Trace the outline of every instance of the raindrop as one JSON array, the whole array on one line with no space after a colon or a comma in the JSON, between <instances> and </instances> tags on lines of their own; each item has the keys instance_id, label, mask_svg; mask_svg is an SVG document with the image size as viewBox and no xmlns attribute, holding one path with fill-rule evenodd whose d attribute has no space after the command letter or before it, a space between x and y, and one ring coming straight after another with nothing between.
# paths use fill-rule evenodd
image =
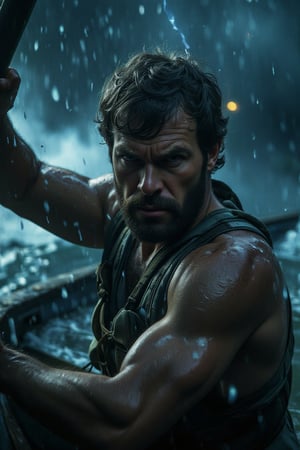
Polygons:
<instances>
[{"instance_id":1,"label":"raindrop","mask_svg":"<svg viewBox=\"0 0 300 450\"><path fill-rule=\"evenodd\" d=\"M20 227L22 231L24 228L24 223L21 219L20 222Z\"/></svg>"},{"instance_id":2,"label":"raindrop","mask_svg":"<svg viewBox=\"0 0 300 450\"><path fill-rule=\"evenodd\" d=\"M34 43L34 51L38 51L39 47L39 43L40 42L36 41Z\"/></svg>"},{"instance_id":3,"label":"raindrop","mask_svg":"<svg viewBox=\"0 0 300 450\"><path fill-rule=\"evenodd\" d=\"M50 85L50 77L49 75L45 75L44 80L44 85L46 89L48 89Z\"/></svg>"},{"instance_id":4,"label":"raindrop","mask_svg":"<svg viewBox=\"0 0 300 450\"><path fill-rule=\"evenodd\" d=\"M243 55L240 55L239 58L238 62L239 66L239 69L242 70L245 68L245 59Z\"/></svg>"},{"instance_id":5,"label":"raindrop","mask_svg":"<svg viewBox=\"0 0 300 450\"><path fill-rule=\"evenodd\" d=\"M68 298L68 292L66 288L62 288L61 293L61 297L64 299Z\"/></svg>"},{"instance_id":6,"label":"raindrop","mask_svg":"<svg viewBox=\"0 0 300 450\"><path fill-rule=\"evenodd\" d=\"M273 63L272 66L272 75L275 76L275 68Z\"/></svg>"},{"instance_id":7,"label":"raindrop","mask_svg":"<svg viewBox=\"0 0 300 450\"><path fill-rule=\"evenodd\" d=\"M294 141L292 140L290 140L289 143L289 150L294 153L295 151L296 153L296 145Z\"/></svg>"},{"instance_id":8,"label":"raindrop","mask_svg":"<svg viewBox=\"0 0 300 450\"><path fill-rule=\"evenodd\" d=\"M81 39L80 42L80 47L83 53L87 52L86 51L86 48L85 41Z\"/></svg>"},{"instance_id":9,"label":"raindrop","mask_svg":"<svg viewBox=\"0 0 300 450\"><path fill-rule=\"evenodd\" d=\"M51 94L52 98L55 102L59 102L60 98L60 95L57 87L55 86L54 86L51 91Z\"/></svg>"},{"instance_id":10,"label":"raindrop","mask_svg":"<svg viewBox=\"0 0 300 450\"><path fill-rule=\"evenodd\" d=\"M22 287L26 286L27 282L26 278L22 276L18 277L17 281L19 286L23 286Z\"/></svg>"},{"instance_id":11,"label":"raindrop","mask_svg":"<svg viewBox=\"0 0 300 450\"><path fill-rule=\"evenodd\" d=\"M287 130L287 126L285 122L286 121L281 121L280 124L280 129L284 134Z\"/></svg>"}]
</instances>

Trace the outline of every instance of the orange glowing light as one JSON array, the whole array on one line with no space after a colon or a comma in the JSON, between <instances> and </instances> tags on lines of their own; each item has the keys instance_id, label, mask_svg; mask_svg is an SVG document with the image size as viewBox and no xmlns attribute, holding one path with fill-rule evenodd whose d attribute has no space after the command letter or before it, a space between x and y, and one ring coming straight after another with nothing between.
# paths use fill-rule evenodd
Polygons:
<instances>
[{"instance_id":1,"label":"orange glowing light","mask_svg":"<svg viewBox=\"0 0 300 450\"><path fill-rule=\"evenodd\" d=\"M226 106L229 111L234 112L238 111L239 107L239 105L234 101L229 101Z\"/></svg>"}]
</instances>

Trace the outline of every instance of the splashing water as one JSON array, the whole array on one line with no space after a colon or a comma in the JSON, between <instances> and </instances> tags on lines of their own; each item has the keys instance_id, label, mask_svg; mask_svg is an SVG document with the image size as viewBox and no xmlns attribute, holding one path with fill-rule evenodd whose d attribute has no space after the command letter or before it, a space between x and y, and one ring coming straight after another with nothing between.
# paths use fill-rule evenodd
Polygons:
<instances>
[{"instance_id":1,"label":"splashing water","mask_svg":"<svg viewBox=\"0 0 300 450\"><path fill-rule=\"evenodd\" d=\"M187 41L184 34L177 26L175 21L175 17L173 13L169 8L167 2L167 0L164 0L163 3L163 8L166 15L168 19L172 26L173 30L174 30L179 33L180 36L185 49L185 52L188 56L189 54L190 46Z\"/></svg>"}]
</instances>

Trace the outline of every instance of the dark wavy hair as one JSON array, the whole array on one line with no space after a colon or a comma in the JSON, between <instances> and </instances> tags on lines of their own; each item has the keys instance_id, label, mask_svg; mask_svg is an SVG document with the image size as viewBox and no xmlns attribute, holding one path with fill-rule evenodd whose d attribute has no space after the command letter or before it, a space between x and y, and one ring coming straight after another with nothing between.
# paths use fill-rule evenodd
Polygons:
<instances>
[{"instance_id":1,"label":"dark wavy hair","mask_svg":"<svg viewBox=\"0 0 300 450\"><path fill-rule=\"evenodd\" d=\"M222 95L214 75L202 71L196 61L186 57L159 53L145 53L136 54L124 65L118 68L110 78L105 82L101 95L96 120L100 132L109 148L110 157L112 156L113 140L114 140L113 131L116 130L127 136L139 139L150 139L157 135L166 122L171 119L180 108L188 115L196 121L198 143L201 150L207 156L216 143L220 143L220 152L214 171L222 167L225 161L224 154L224 138L227 132L227 119L222 114Z\"/></svg>"}]
</instances>

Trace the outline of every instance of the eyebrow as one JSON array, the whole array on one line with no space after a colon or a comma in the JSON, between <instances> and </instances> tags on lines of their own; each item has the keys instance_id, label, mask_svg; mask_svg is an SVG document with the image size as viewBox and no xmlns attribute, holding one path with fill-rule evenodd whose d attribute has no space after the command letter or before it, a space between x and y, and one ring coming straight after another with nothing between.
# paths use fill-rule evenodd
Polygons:
<instances>
[{"instance_id":1,"label":"eyebrow","mask_svg":"<svg viewBox=\"0 0 300 450\"><path fill-rule=\"evenodd\" d=\"M168 148L159 152L159 155L163 156L175 153L185 153L189 154L193 152L192 151L189 147L186 147L176 144L170 148ZM123 144L122 144L115 146L115 152L118 153L128 153L137 155L139 152Z\"/></svg>"}]
</instances>

